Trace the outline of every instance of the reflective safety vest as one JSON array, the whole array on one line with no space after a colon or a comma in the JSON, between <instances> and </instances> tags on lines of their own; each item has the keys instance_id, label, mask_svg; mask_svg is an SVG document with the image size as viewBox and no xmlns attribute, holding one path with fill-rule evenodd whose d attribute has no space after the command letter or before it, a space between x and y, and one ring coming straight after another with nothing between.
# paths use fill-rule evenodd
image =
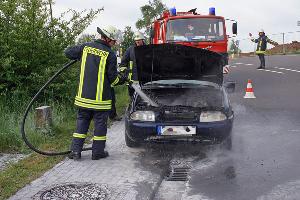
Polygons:
<instances>
[{"instance_id":1,"label":"reflective safety vest","mask_svg":"<svg viewBox=\"0 0 300 200\"><path fill-rule=\"evenodd\" d=\"M272 43L276 43L274 41L270 40L267 36L263 35L264 36L261 36L257 39L252 39L250 40L254 42L259 44L257 44L256 54L265 54L266 52L267 47L267 43L274 44Z\"/></svg>"},{"instance_id":2,"label":"reflective safety vest","mask_svg":"<svg viewBox=\"0 0 300 200\"><path fill-rule=\"evenodd\" d=\"M83 45L71 47L65 51L66 56L73 59L77 56L79 56L81 60L81 65L79 85L77 94L75 98L75 105L84 108L96 110L110 110L112 106L112 101L111 88L119 83L120 79L117 72L117 59L115 53L111 49L105 42L100 40L95 40L97 41L91 43L87 43Z\"/></svg>"}]
</instances>

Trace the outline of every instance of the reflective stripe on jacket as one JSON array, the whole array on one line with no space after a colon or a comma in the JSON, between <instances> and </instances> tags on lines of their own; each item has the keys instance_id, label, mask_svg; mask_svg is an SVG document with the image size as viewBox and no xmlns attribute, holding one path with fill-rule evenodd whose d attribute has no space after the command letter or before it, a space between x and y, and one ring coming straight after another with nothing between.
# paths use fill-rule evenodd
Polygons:
<instances>
[{"instance_id":1,"label":"reflective stripe on jacket","mask_svg":"<svg viewBox=\"0 0 300 200\"><path fill-rule=\"evenodd\" d=\"M77 94L75 98L75 105L84 108L96 110L110 110L112 106L112 101L111 88L119 83L119 79L117 71L117 59L115 53L111 49L104 41L100 40L95 41L90 43L86 43L81 45L70 47L65 51L66 56L71 59L81 59L81 65L79 85Z\"/></svg>"}]
</instances>

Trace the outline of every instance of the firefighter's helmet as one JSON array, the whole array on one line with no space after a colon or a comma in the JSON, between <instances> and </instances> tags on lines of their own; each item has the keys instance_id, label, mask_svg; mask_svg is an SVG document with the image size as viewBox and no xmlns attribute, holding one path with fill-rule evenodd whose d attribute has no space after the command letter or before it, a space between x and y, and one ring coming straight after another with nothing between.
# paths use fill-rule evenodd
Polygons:
<instances>
[{"instance_id":1,"label":"firefighter's helmet","mask_svg":"<svg viewBox=\"0 0 300 200\"><path fill-rule=\"evenodd\" d=\"M143 34L140 32L138 31L134 33L134 39L135 41L140 40L145 40L145 38Z\"/></svg>"},{"instance_id":2,"label":"firefighter's helmet","mask_svg":"<svg viewBox=\"0 0 300 200\"><path fill-rule=\"evenodd\" d=\"M108 38L112 40L114 40L118 42L121 42L122 38L121 30L120 32L116 27L112 26L109 26L105 28L100 29L102 28L97 27L97 32L103 36Z\"/></svg>"}]
</instances>

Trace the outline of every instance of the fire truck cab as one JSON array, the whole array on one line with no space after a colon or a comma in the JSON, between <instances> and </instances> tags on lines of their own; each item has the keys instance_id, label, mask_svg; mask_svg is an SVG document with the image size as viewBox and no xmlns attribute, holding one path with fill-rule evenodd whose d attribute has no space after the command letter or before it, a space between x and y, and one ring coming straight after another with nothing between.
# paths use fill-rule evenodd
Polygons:
<instances>
[{"instance_id":1,"label":"fire truck cab","mask_svg":"<svg viewBox=\"0 0 300 200\"><path fill-rule=\"evenodd\" d=\"M228 65L228 56L227 52L228 40L228 36L226 33L226 28L225 21L224 17L215 15L215 9L210 7L208 15L202 15L195 12L196 8L191 12L176 12L176 8L173 8L168 11L165 11L159 19L155 20L152 26L151 33L151 43L156 44L173 43L196 47L197 48L201 48L216 52L222 54L224 57L224 65ZM237 34L237 24L236 22L232 24L232 30L233 34Z\"/></svg>"}]
</instances>

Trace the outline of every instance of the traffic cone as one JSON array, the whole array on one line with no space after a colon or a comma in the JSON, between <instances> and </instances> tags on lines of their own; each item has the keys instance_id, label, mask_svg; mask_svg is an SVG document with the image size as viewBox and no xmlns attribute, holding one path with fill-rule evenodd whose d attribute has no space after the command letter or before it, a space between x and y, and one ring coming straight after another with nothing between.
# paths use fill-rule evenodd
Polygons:
<instances>
[{"instance_id":1,"label":"traffic cone","mask_svg":"<svg viewBox=\"0 0 300 200\"><path fill-rule=\"evenodd\" d=\"M254 94L253 88L252 85L252 81L249 79L247 84L246 93L244 97L245 98L256 98Z\"/></svg>"}]
</instances>

